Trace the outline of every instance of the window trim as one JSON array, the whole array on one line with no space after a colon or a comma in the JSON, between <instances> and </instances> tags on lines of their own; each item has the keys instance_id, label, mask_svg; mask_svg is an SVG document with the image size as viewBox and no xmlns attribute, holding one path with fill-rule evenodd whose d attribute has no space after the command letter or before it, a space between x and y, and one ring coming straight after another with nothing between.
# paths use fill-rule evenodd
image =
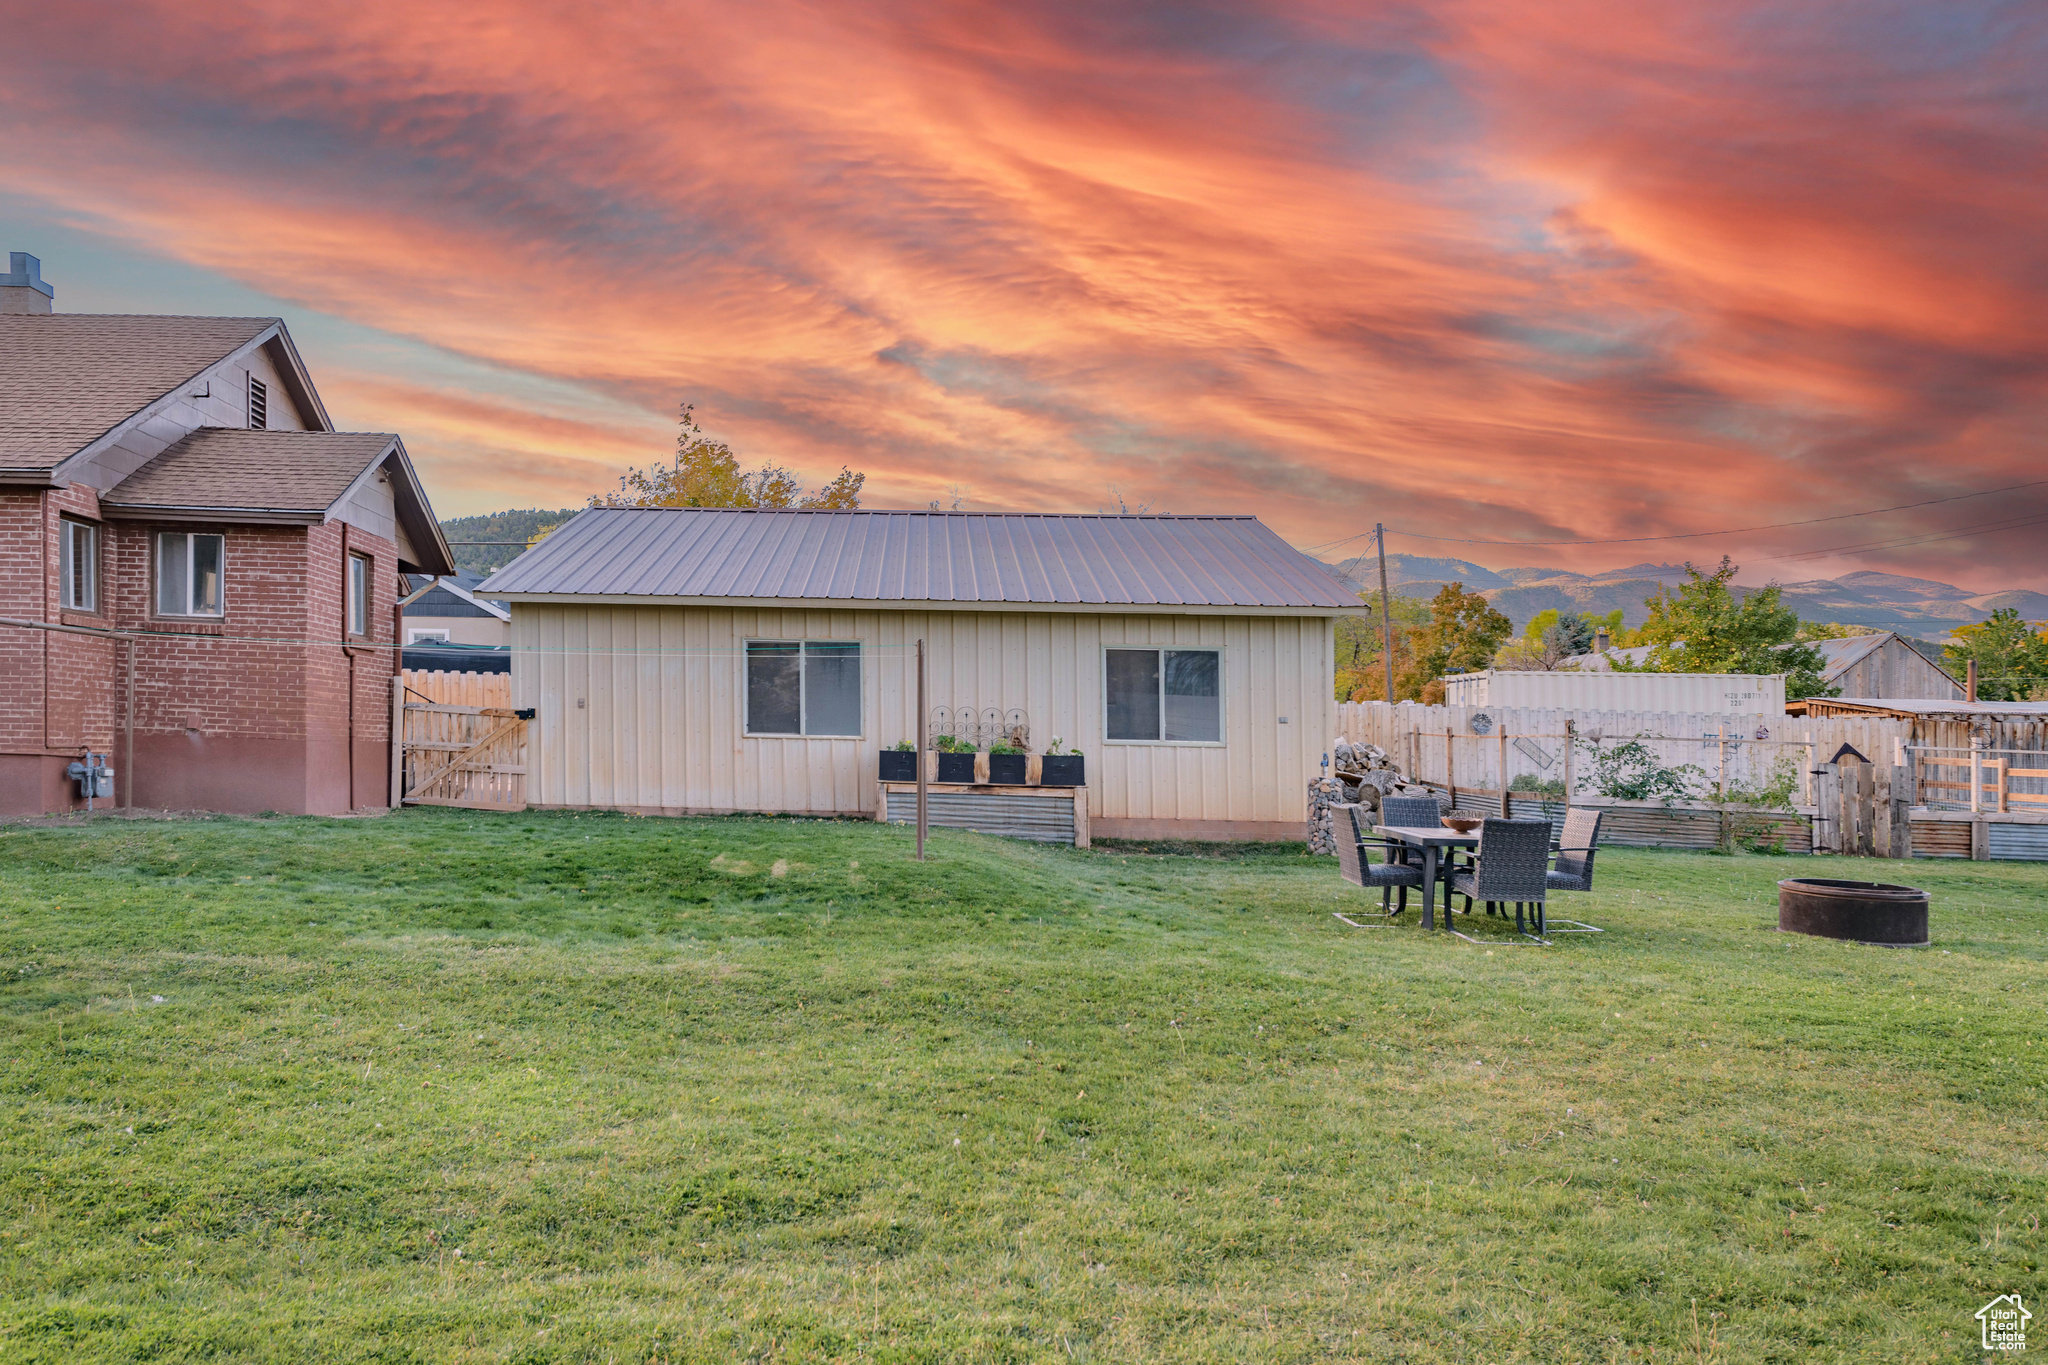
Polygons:
<instances>
[{"instance_id":1,"label":"window trim","mask_svg":"<svg viewBox=\"0 0 2048 1365\"><path fill-rule=\"evenodd\" d=\"M149 601L152 618L201 622L224 621L226 613L226 579L227 573L226 536L224 531L155 529L150 534L150 592ZM192 572L193 540L201 536L213 537L221 542L220 562L220 595L219 610L212 612L170 612L162 609L162 545L165 538L171 536L183 537L186 545L186 602L189 608L192 596L193 577Z\"/></svg>"},{"instance_id":2,"label":"window trim","mask_svg":"<svg viewBox=\"0 0 2048 1365\"><path fill-rule=\"evenodd\" d=\"M747 636L742 639L739 693L743 739L858 741L866 738L867 642L864 638L762 637ZM855 645L860 663L858 706L861 729L854 734L822 734L779 732L757 732L752 730L750 672L753 645L798 645L799 674L798 720L801 726L807 719L808 687L807 650L810 645Z\"/></svg>"},{"instance_id":3,"label":"window trim","mask_svg":"<svg viewBox=\"0 0 2048 1365\"><path fill-rule=\"evenodd\" d=\"M1129 642L1105 642L1100 645L1097 674L1099 711L1102 741L1107 746L1219 749L1229 747L1228 703L1229 699L1228 667L1229 649L1224 645L1191 644L1172 642L1153 644ZM1109 711L1107 655L1112 650L1195 651L1211 652L1217 656L1218 708L1218 740L1114 739L1109 737ZM1162 658L1159 669L1162 734L1164 726L1164 696L1165 670Z\"/></svg>"},{"instance_id":4,"label":"window trim","mask_svg":"<svg viewBox=\"0 0 2048 1365\"><path fill-rule=\"evenodd\" d=\"M67 514L59 516L59 563L60 583L59 604L62 611L100 615L99 590L101 583L101 555L102 527L100 523ZM77 559L75 541L79 531L85 532L90 542L87 577L90 600L82 603L69 601L74 582Z\"/></svg>"},{"instance_id":5,"label":"window trim","mask_svg":"<svg viewBox=\"0 0 2048 1365\"><path fill-rule=\"evenodd\" d=\"M372 622L369 607L369 599L374 590L374 561L372 556L356 551L348 551L345 556L345 634L356 639L370 639ZM359 591L357 584L357 567L360 563L362 570L362 585ZM361 628L356 624L360 618Z\"/></svg>"}]
</instances>

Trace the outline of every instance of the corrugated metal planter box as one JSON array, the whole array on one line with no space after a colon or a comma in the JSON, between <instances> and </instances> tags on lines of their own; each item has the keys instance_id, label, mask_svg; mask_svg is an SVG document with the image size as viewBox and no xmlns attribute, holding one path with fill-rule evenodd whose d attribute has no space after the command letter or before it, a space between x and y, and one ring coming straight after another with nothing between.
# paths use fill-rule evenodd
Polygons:
<instances>
[{"instance_id":1,"label":"corrugated metal planter box","mask_svg":"<svg viewBox=\"0 0 2048 1365\"><path fill-rule=\"evenodd\" d=\"M928 793L927 824L1034 841L1071 844L1075 843L1075 800L1081 797L934 791ZM887 822L913 825L916 820L916 793L890 790L887 794Z\"/></svg>"},{"instance_id":2,"label":"corrugated metal planter box","mask_svg":"<svg viewBox=\"0 0 2048 1365\"><path fill-rule=\"evenodd\" d=\"M1590 672L1584 671L1488 670L1444 678L1446 705L1515 708L1783 716L1785 701L1783 676L1758 675Z\"/></svg>"},{"instance_id":3,"label":"corrugated metal planter box","mask_svg":"<svg viewBox=\"0 0 2048 1365\"><path fill-rule=\"evenodd\" d=\"M1971 855L1971 828L1969 822L1958 820L1933 820L1916 818L1911 821L1911 840L1912 852L1916 857L1968 859Z\"/></svg>"},{"instance_id":4,"label":"corrugated metal planter box","mask_svg":"<svg viewBox=\"0 0 2048 1365\"><path fill-rule=\"evenodd\" d=\"M1988 851L1990 859L2048 861L2048 824L2027 824L1993 821L1988 824Z\"/></svg>"}]
</instances>

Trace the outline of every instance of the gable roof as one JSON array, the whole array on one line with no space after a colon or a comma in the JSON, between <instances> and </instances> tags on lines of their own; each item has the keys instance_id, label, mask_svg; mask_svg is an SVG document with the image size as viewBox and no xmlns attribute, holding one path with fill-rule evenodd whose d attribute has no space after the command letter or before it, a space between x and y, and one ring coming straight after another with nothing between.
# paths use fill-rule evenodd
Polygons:
<instances>
[{"instance_id":1,"label":"gable roof","mask_svg":"<svg viewBox=\"0 0 2048 1365\"><path fill-rule=\"evenodd\" d=\"M509 610L494 603L482 601L473 596L469 589L481 578L471 573L471 584L465 587L459 575L427 579L422 585L401 600L399 605L410 616L424 618L470 616L509 620Z\"/></svg>"},{"instance_id":2,"label":"gable roof","mask_svg":"<svg viewBox=\"0 0 2048 1365\"><path fill-rule=\"evenodd\" d=\"M1004 604L1136 609L1155 607L1250 608L1319 612L1357 607L1357 600L1325 566L1293 549L1252 516L1065 515L913 511L600 508L582 512L485 581L478 594L515 600L570 596L685 602L745 600Z\"/></svg>"},{"instance_id":3,"label":"gable roof","mask_svg":"<svg viewBox=\"0 0 2048 1365\"><path fill-rule=\"evenodd\" d=\"M46 313L0 315L0 475L47 474L236 352L283 335L279 319Z\"/></svg>"},{"instance_id":4,"label":"gable roof","mask_svg":"<svg viewBox=\"0 0 2048 1365\"><path fill-rule=\"evenodd\" d=\"M398 436L388 433L348 433L201 428L186 435L99 498L108 514L217 517L228 521L320 522L377 468L391 471L395 514L421 570L453 570L452 558Z\"/></svg>"}]
</instances>

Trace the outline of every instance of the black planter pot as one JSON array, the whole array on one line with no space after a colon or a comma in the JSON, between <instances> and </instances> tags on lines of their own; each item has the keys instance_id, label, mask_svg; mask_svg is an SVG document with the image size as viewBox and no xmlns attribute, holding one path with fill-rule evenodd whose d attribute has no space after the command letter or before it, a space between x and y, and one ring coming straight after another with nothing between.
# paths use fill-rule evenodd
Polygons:
<instances>
[{"instance_id":1,"label":"black planter pot","mask_svg":"<svg viewBox=\"0 0 2048 1365\"><path fill-rule=\"evenodd\" d=\"M991 784L1014 785L1024 785L1027 781L1027 768L1028 756L1024 754L1001 754L991 753L989 758L990 780Z\"/></svg>"},{"instance_id":2,"label":"black planter pot","mask_svg":"<svg viewBox=\"0 0 2048 1365\"><path fill-rule=\"evenodd\" d=\"M914 782L917 778L917 762L919 755L913 751L882 750L879 757L879 770L880 780L886 782Z\"/></svg>"},{"instance_id":3,"label":"black planter pot","mask_svg":"<svg viewBox=\"0 0 2048 1365\"><path fill-rule=\"evenodd\" d=\"M1044 786L1076 787L1085 786L1085 756L1078 754L1042 755L1040 784Z\"/></svg>"},{"instance_id":4,"label":"black planter pot","mask_svg":"<svg viewBox=\"0 0 2048 1365\"><path fill-rule=\"evenodd\" d=\"M952 784L974 784L976 753L947 753L937 755L938 782Z\"/></svg>"}]
</instances>

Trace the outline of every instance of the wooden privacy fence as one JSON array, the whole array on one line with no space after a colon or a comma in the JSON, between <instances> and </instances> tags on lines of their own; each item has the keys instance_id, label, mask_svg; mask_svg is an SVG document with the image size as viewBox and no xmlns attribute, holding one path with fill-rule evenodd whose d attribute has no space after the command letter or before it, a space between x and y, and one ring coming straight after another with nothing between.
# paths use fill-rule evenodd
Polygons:
<instances>
[{"instance_id":1,"label":"wooden privacy fence","mask_svg":"<svg viewBox=\"0 0 2048 1365\"><path fill-rule=\"evenodd\" d=\"M1574 803L1606 807L1602 841L1666 847L1782 846L1785 850L1883 857L2048 858L2048 751L1987 746L1941 747L1913 743L1913 722L1884 717L1853 716L1813 718L1345 703L1337 707L1340 737L1379 746L1411 777L1447 793L1459 810L1533 818ZM1597 754L1639 740L1662 767L1696 767L1694 800L1664 803L1616 801L1601 793L1593 769ZM1754 792L1791 777L1791 811L1738 804L1744 792Z\"/></svg>"},{"instance_id":2,"label":"wooden privacy fence","mask_svg":"<svg viewBox=\"0 0 2048 1365\"><path fill-rule=\"evenodd\" d=\"M498 690L509 704L509 680L504 674L465 674L407 670L394 694L393 804L420 804L512 811L525 809L527 737L530 715L503 705L478 705L426 699L432 695L489 698Z\"/></svg>"},{"instance_id":3,"label":"wooden privacy fence","mask_svg":"<svg viewBox=\"0 0 2048 1365\"><path fill-rule=\"evenodd\" d=\"M493 673L406 669L402 675L403 685L412 701L484 708L510 708L512 704L510 673Z\"/></svg>"}]
</instances>

